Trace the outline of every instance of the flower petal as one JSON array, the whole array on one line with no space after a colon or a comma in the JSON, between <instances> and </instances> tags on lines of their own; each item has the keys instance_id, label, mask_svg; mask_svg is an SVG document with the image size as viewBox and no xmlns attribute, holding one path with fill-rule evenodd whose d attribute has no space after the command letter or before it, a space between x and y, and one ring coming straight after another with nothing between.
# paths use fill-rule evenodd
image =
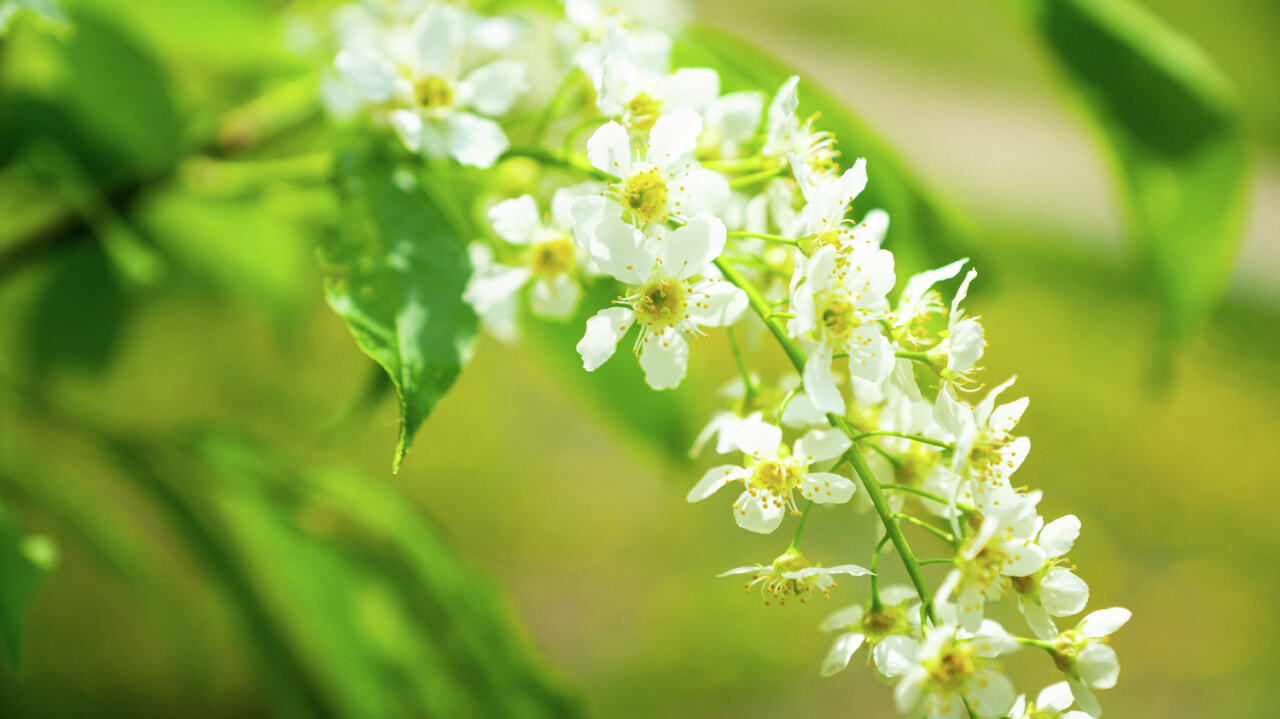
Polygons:
<instances>
[{"instance_id":1,"label":"flower petal","mask_svg":"<svg viewBox=\"0 0 1280 719\"><path fill-rule=\"evenodd\" d=\"M1080 532L1082 522L1074 515L1065 515L1047 524L1041 529L1037 542L1046 552L1049 557L1054 558L1062 556L1069 552Z\"/></svg>"},{"instance_id":2,"label":"flower petal","mask_svg":"<svg viewBox=\"0 0 1280 719\"><path fill-rule=\"evenodd\" d=\"M801 482L799 487L803 496L817 503L824 504L840 504L848 501L855 494L857 486L849 479L838 474L823 472L809 472Z\"/></svg>"},{"instance_id":3,"label":"flower petal","mask_svg":"<svg viewBox=\"0 0 1280 719\"><path fill-rule=\"evenodd\" d=\"M688 344L683 334L675 328L668 328L661 332L645 335L640 352L640 364L645 373L647 383L655 390L672 389L678 386L685 376L689 353Z\"/></svg>"},{"instance_id":4,"label":"flower petal","mask_svg":"<svg viewBox=\"0 0 1280 719\"><path fill-rule=\"evenodd\" d=\"M814 429L808 432L794 444L794 455L808 463L820 462L836 458L845 452L851 444L851 440L841 431L833 429L821 430Z\"/></svg>"},{"instance_id":5,"label":"flower petal","mask_svg":"<svg viewBox=\"0 0 1280 719\"><path fill-rule=\"evenodd\" d=\"M689 503L701 501L709 497L730 482L740 478L744 472L743 468L736 465L721 465L708 470L688 493L686 498Z\"/></svg>"},{"instance_id":6,"label":"flower petal","mask_svg":"<svg viewBox=\"0 0 1280 719\"><path fill-rule=\"evenodd\" d=\"M669 168L685 159L697 147L697 139L702 129L702 119L698 113L688 109L679 109L658 119L650 131L648 152L646 157L649 162L661 168Z\"/></svg>"},{"instance_id":7,"label":"flower petal","mask_svg":"<svg viewBox=\"0 0 1280 719\"><path fill-rule=\"evenodd\" d=\"M843 398L836 384L830 367L833 353L830 345L823 343L807 359L803 374L803 382L806 392L818 409L824 412L843 414L845 407Z\"/></svg>"},{"instance_id":8,"label":"flower petal","mask_svg":"<svg viewBox=\"0 0 1280 719\"><path fill-rule=\"evenodd\" d=\"M750 531L761 534L768 534L776 530L781 523L784 516L784 509L781 505L770 502L762 502L744 491L737 500L737 507L733 512L736 523L741 527Z\"/></svg>"},{"instance_id":9,"label":"flower petal","mask_svg":"<svg viewBox=\"0 0 1280 719\"><path fill-rule=\"evenodd\" d=\"M1098 638L1110 635L1119 629L1131 618L1132 614L1127 608L1113 607L1092 612L1081 621L1078 628L1084 637Z\"/></svg>"},{"instance_id":10,"label":"flower petal","mask_svg":"<svg viewBox=\"0 0 1280 719\"><path fill-rule=\"evenodd\" d=\"M625 177L631 171L631 148L629 136L625 127L615 121L609 121L596 130L589 139L587 145L588 162L598 170L620 177Z\"/></svg>"},{"instance_id":11,"label":"flower petal","mask_svg":"<svg viewBox=\"0 0 1280 719\"><path fill-rule=\"evenodd\" d=\"M525 66L521 63L508 60L499 60L475 69L461 81L459 90L463 97L463 101L483 115L496 116L503 115L510 109L516 98L529 87L525 79Z\"/></svg>"},{"instance_id":12,"label":"flower petal","mask_svg":"<svg viewBox=\"0 0 1280 719\"><path fill-rule=\"evenodd\" d=\"M821 676L827 677L835 674L847 667L852 656L864 642L866 637L860 633L847 633L839 636L823 660L820 670Z\"/></svg>"},{"instance_id":13,"label":"flower petal","mask_svg":"<svg viewBox=\"0 0 1280 719\"><path fill-rule=\"evenodd\" d=\"M1089 595L1089 588L1086 582L1067 569L1058 567L1049 571L1042 580L1040 588L1042 605L1048 614L1059 617L1072 615L1082 611L1087 604Z\"/></svg>"},{"instance_id":14,"label":"flower petal","mask_svg":"<svg viewBox=\"0 0 1280 719\"><path fill-rule=\"evenodd\" d=\"M531 195L526 194L518 197L502 201L490 208L487 215L497 235L509 243L521 245L528 244L540 223L540 216L536 202Z\"/></svg>"},{"instance_id":15,"label":"flower petal","mask_svg":"<svg viewBox=\"0 0 1280 719\"><path fill-rule=\"evenodd\" d=\"M454 112L449 115L446 126L446 136L450 154L460 163L480 168L489 168L509 146L509 142L500 125L493 120L464 112Z\"/></svg>"},{"instance_id":16,"label":"flower petal","mask_svg":"<svg viewBox=\"0 0 1280 719\"><path fill-rule=\"evenodd\" d=\"M583 360L584 368L588 371L594 371L612 356L616 350L617 343L630 327L634 320L634 312L628 308L614 307L602 310L587 320L585 334L576 347Z\"/></svg>"}]
</instances>

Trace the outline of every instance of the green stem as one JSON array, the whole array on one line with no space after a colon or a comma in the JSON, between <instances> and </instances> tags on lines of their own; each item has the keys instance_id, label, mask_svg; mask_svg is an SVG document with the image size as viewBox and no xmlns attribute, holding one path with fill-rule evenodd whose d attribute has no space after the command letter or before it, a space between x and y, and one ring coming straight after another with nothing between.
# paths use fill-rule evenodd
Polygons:
<instances>
[{"instance_id":1,"label":"green stem","mask_svg":"<svg viewBox=\"0 0 1280 719\"><path fill-rule=\"evenodd\" d=\"M939 528L923 520L908 514L902 513L893 513L894 518L902 520L929 532L943 541L954 547L957 543L954 535Z\"/></svg>"},{"instance_id":2,"label":"green stem","mask_svg":"<svg viewBox=\"0 0 1280 719\"><path fill-rule=\"evenodd\" d=\"M879 611L882 607L882 603L878 589L878 565L882 549L889 540L889 535L885 534L879 541L874 548L869 568L871 604L871 611Z\"/></svg>"},{"instance_id":3,"label":"green stem","mask_svg":"<svg viewBox=\"0 0 1280 719\"><path fill-rule=\"evenodd\" d=\"M517 157L523 157L535 160L544 164L556 166L575 171L595 179L607 182L617 182L618 178L597 169L576 158L571 154L538 147L519 146L510 148L503 154L502 159Z\"/></svg>"},{"instance_id":4,"label":"green stem","mask_svg":"<svg viewBox=\"0 0 1280 719\"><path fill-rule=\"evenodd\" d=\"M798 240L774 234L750 232L748 231L731 231L726 234L730 238L753 238L793 246L798 246Z\"/></svg>"},{"instance_id":5,"label":"green stem","mask_svg":"<svg viewBox=\"0 0 1280 719\"><path fill-rule=\"evenodd\" d=\"M562 143L562 151L567 154L572 151L575 140L586 130L603 124L608 119L599 117L591 117L581 121L568 130Z\"/></svg>"},{"instance_id":6,"label":"green stem","mask_svg":"<svg viewBox=\"0 0 1280 719\"><path fill-rule=\"evenodd\" d=\"M772 178L784 174L786 168L773 168L746 175L730 180L729 184L732 189L740 189Z\"/></svg>"},{"instance_id":7,"label":"green stem","mask_svg":"<svg viewBox=\"0 0 1280 719\"><path fill-rule=\"evenodd\" d=\"M564 77L545 107L539 117L534 131L532 145L541 145L555 113L572 87L578 75L576 69L571 69Z\"/></svg>"},{"instance_id":8,"label":"green stem","mask_svg":"<svg viewBox=\"0 0 1280 719\"><path fill-rule=\"evenodd\" d=\"M897 484L883 484L882 489L886 491L893 491L916 495L949 506L950 500L940 495L910 486ZM962 513L971 513L978 512L976 508L970 505L962 503L957 503L956 506Z\"/></svg>"},{"instance_id":9,"label":"green stem","mask_svg":"<svg viewBox=\"0 0 1280 719\"><path fill-rule=\"evenodd\" d=\"M931 619L935 619L931 594L920 567L875 477L855 443L844 454L844 458L852 464L887 533L897 552L923 605L922 611ZM781 324L770 318L772 311L768 300L729 263L718 259L714 262L726 279L741 289L747 295L750 306L778 342L795 368L803 374L806 358L803 352ZM829 412L828 419L850 437L855 434L846 419Z\"/></svg>"},{"instance_id":10,"label":"green stem","mask_svg":"<svg viewBox=\"0 0 1280 719\"><path fill-rule=\"evenodd\" d=\"M739 345L732 327L726 327L726 329L731 349L739 371L743 380L745 391L744 402L748 404L753 396L756 394L756 389L752 380Z\"/></svg>"},{"instance_id":11,"label":"green stem","mask_svg":"<svg viewBox=\"0 0 1280 719\"><path fill-rule=\"evenodd\" d=\"M894 353L896 357L903 358L926 364L932 367L932 362L927 353L898 351Z\"/></svg>"},{"instance_id":12,"label":"green stem","mask_svg":"<svg viewBox=\"0 0 1280 719\"><path fill-rule=\"evenodd\" d=\"M1048 652L1052 653L1056 652L1054 645L1048 642L1036 639L1024 637L1012 637L1016 642L1023 645L1042 649Z\"/></svg>"},{"instance_id":13,"label":"green stem","mask_svg":"<svg viewBox=\"0 0 1280 719\"><path fill-rule=\"evenodd\" d=\"M920 435L902 432L885 430L875 430L861 433L851 438L855 442L871 437L878 436L886 436L903 438L926 444L935 446L946 449L954 449L954 444Z\"/></svg>"},{"instance_id":14,"label":"green stem","mask_svg":"<svg viewBox=\"0 0 1280 719\"><path fill-rule=\"evenodd\" d=\"M803 511L788 549L788 551L798 551L798 544L811 510L814 504L813 500L809 500L806 505Z\"/></svg>"},{"instance_id":15,"label":"green stem","mask_svg":"<svg viewBox=\"0 0 1280 719\"><path fill-rule=\"evenodd\" d=\"M775 424L781 426L784 413L791 400L801 391L802 385L794 388L788 392L780 403L775 414Z\"/></svg>"},{"instance_id":16,"label":"green stem","mask_svg":"<svg viewBox=\"0 0 1280 719\"><path fill-rule=\"evenodd\" d=\"M925 566L937 564L955 564L955 558L948 557L946 558L934 558L918 560L921 566Z\"/></svg>"}]
</instances>

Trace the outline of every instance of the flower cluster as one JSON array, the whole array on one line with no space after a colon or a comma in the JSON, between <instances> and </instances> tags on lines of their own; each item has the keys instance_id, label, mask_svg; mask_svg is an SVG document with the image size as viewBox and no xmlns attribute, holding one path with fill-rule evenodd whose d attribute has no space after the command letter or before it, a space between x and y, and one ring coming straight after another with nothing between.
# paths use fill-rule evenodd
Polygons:
<instances>
[{"instance_id":1,"label":"flower cluster","mask_svg":"<svg viewBox=\"0 0 1280 719\"><path fill-rule=\"evenodd\" d=\"M799 78L791 77L779 87L723 94L715 68L670 68L672 37L633 13L589 0L567 0L560 18L486 17L444 2L394 2L347 13L334 69L368 119L391 128L410 152L486 169L505 156L537 161L545 172L524 194L483 198L490 231L470 248L475 270L463 295L492 334L507 341L517 337L524 308L540 318L584 323L576 349L587 372L611 360L626 337L649 385L660 391L681 385L691 355L715 328L726 328L740 371L726 408L716 414L696 445L738 457L706 471L687 495L690 502L706 501L727 485L737 484L733 520L747 531L770 535L795 516L793 539L772 562L734 569L771 602L830 595L835 576L868 577L866 600L834 614L821 629L839 633L820 673L834 675L866 644L874 672L896 683L896 705L909 717L1099 716L1094 690L1114 686L1119 666L1106 638L1129 618L1123 608L1097 610L1066 631L1057 622L1085 610L1090 591L1067 557L1081 528L1074 515L1048 521L1038 512L1042 494L1011 483L1031 446L1016 430L1029 400L1002 401L1013 378L976 397L985 343L982 321L962 307L977 274L964 259L899 280L894 254L884 247L890 218L879 208L853 214L870 172L863 158L843 166L836 139L799 111ZM798 550L803 530L813 504L871 508L883 527L883 540L866 550L866 564L817 565ZM1027 701L1000 670L1003 656L1028 646L1045 653L1064 679ZM732 331L773 338L795 370L768 383L750 372ZM535 105L536 125L499 122L526 91L559 87ZM1012 633L987 615L991 603L1013 598L1030 636ZM879 587L880 554L891 544L911 585ZM940 556L918 559L906 535L941 546ZM615 290L608 306L579 307L597 286ZM925 568L947 567L931 589ZM540 42L521 42L520 32L544 33Z\"/></svg>"}]
</instances>

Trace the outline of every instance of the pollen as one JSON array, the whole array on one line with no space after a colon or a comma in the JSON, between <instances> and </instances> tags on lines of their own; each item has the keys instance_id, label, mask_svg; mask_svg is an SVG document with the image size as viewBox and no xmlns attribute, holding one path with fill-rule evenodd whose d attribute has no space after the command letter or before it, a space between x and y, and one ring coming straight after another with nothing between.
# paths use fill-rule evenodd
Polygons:
<instances>
[{"instance_id":1,"label":"pollen","mask_svg":"<svg viewBox=\"0 0 1280 719\"><path fill-rule=\"evenodd\" d=\"M427 110L434 110L450 106L453 102L454 96L453 88L447 80L434 76L428 76L418 81L414 88L414 97L420 107Z\"/></svg>"},{"instance_id":2,"label":"pollen","mask_svg":"<svg viewBox=\"0 0 1280 719\"><path fill-rule=\"evenodd\" d=\"M622 192L624 204L643 225L665 217L668 203L668 189L664 179L656 167L633 175L628 178Z\"/></svg>"}]
</instances>

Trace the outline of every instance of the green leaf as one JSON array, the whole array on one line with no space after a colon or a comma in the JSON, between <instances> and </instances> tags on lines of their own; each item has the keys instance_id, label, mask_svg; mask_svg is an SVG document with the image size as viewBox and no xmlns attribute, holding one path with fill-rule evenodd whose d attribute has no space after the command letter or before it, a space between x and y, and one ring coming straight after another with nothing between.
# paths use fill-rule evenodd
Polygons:
<instances>
[{"instance_id":1,"label":"green leaf","mask_svg":"<svg viewBox=\"0 0 1280 719\"><path fill-rule=\"evenodd\" d=\"M552 684L512 625L508 610L488 582L458 560L437 531L404 496L386 484L336 468L298 473L276 456L229 432L201 432L190 444L192 453L205 472L205 492L221 534L227 537L237 564L284 639L295 647L300 669L310 675L312 685L324 687L329 713L340 716L519 717L564 717L577 715L576 708Z\"/></svg>"},{"instance_id":2,"label":"green leaf","mask_svg":"<svg viewBox=\"0 0 1280 719\"><path fill-rule=\"evenodd\" d=\"M50 276L32 307L27 322L29 342L27 357L32 374L43 378L59 368L68 368L92 374L105 371L119 347L121 334L132 308L132 303L124 292L103 246L91 241L76 242L58 258Z\"/></svg>"},{"instance_id":3,"label":"green leaf","mask_svg":"<svg viewBox=\"0 0 1280 719\"><path fill-rule=\"evenodd\" d=\"M1016 4L1024 18L1052 52L1100 129L1115 159L1128 205L1140 276L1147 280L1162 306L1162 338L1167 341L1181 341L1202 321L1224 291L1239 244L1251 161L1231 88L1201 51L1136 4L1122 0L1037 0Z\"/></svg>"},{"instance_id":4,"label":"green leaf","mask_svg":"<svg viewBox=\"0 0 1280 719\"><path fill-rule=\"evenodd\" d=\"M326 293L330 306L347 321L360 348L387 371L399 397L401 425L393 466L397 470L419 427L452 384L471 355L477 324L475 315L461 297L472 268L462 243L464 236L459 213L451 213L439 194L423 190L424 179L440 186L439 177L416 178L407 164L391 152L365 150L348 152L338 163L339 191L343 199L343 225L323 254L326 273Z\"/></svg>"},{"instance_id":5,"label":"green leaf","mask_svg":"<svg viewBox=\"0 0 1280 719\"><path fill-rule=\"evenodd\" d=\"M799 115L803 117L820 112L815 128L834 133L838 146L847 160L866 157L870 183L854 204L855 216L878 207L890 213L892 224L885 243L898 253L898 262L906 268L916 269L943 264L962 256L972 255L973 232L968 222L924 185L878 135L836 98L803 78L799 90ZM677 38L673 55L674 65L712 67L720 72L723 92L757 90L770 97L795 71L762 50L745 41L724 32L703 27L690 27Z\"/></svg>"},{"instance_id":6,"label":"green leaf","mask_svg":"<svg viewBox=\"0 0 1280 719\"><path fill-rule=\"evenodd\" d=\"M0 645L6 665L15 673L19 670L22 622L27 608L40 582L56 559L56 548L44 537L30 537L23 535L0 508Z\"/></svg>"}]
</instances>

